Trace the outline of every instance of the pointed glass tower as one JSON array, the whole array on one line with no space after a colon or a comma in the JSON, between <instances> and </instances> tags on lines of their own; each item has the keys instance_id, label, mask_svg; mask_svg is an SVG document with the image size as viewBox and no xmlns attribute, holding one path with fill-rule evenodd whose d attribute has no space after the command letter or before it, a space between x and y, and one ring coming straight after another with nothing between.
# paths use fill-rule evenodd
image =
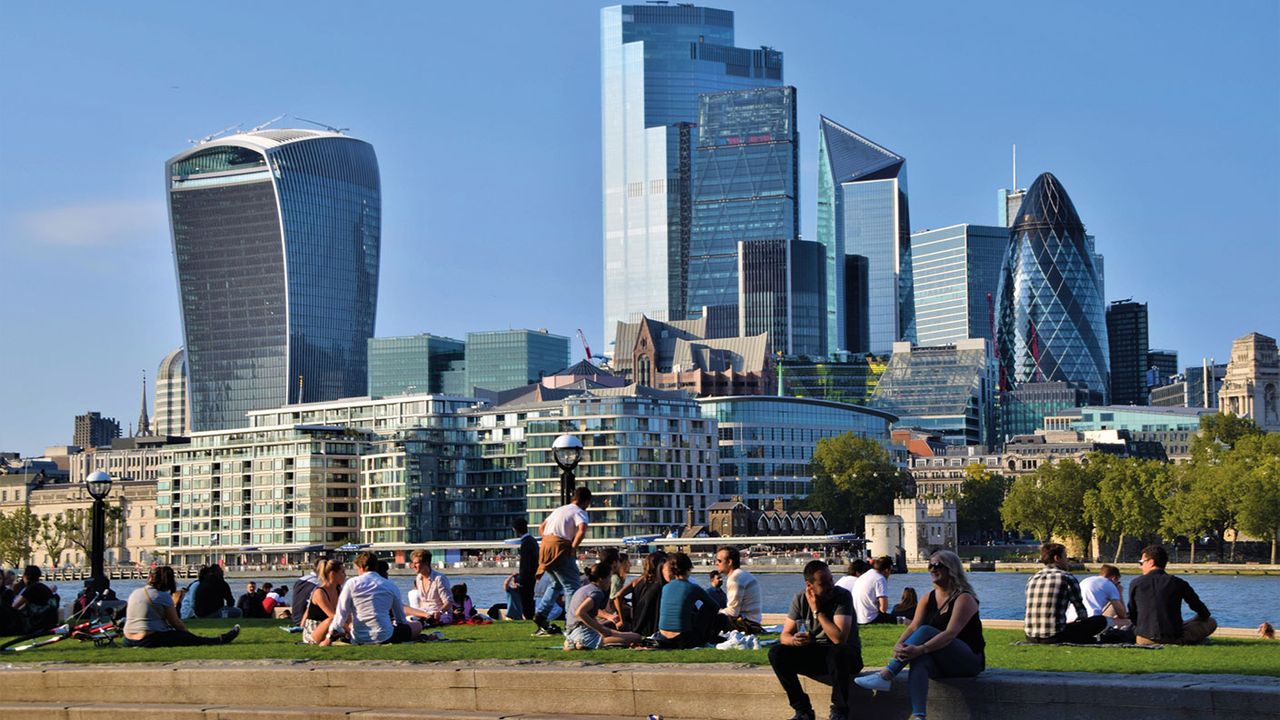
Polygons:
<instances>
[{"instance_id":1,"label":"pointed glass tower","mask_svg":"<svg viewBox=\"0 0 1280 720\"><path fill-rule=\"evenodd\" d=\"M1044 173L1029 187L1011 227L1011 238L1002 271L999 293L997 338L1002 390L1013 389L1025 383L1072 382L1084 384L1105 403L1109 389L1108 341L1101 278L1095 266L1093 250L1072 202L1059 181L1051 173Z\"/></svg>"},{"instance_id":2,"label":"pointed glass tower","mask_svg":"<svg viewBox=\"0 0 1280 720\"><path fill-rule=\"evenodd\" d=\"M894 341L915 341L909 222L905 158L826 118L820 117L817 239L826 248L828 353L839 351L891 353Z\"/></svg>"}]
</instances>

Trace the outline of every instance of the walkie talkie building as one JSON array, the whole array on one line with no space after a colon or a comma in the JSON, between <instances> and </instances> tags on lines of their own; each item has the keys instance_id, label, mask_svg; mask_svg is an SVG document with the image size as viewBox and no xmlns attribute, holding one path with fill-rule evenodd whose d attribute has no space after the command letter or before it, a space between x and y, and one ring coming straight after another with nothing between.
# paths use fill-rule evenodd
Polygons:
<instances>
[{"instance_id":1,"label":"walkie talkie building","mask_svg":"<svg viewBox=\"0 0 1280 720\"><path fill-rule=\"evenodd\" d=\"M999 292L997 339L1002 391L1016 388L1024 383L1064 382L1081 383L1105 405L1109 389L1109 349L1101 280L1081 219L1061 183L1050 173L1041 174L1027 191L1011 227L1010 243L1003 266Z\"/></svg>"},{"instance_id":2,"label":"walkie talkie building","mask_svg":"<svg viewBox=\"0 0 1280 720\"><path fill-rule=\"evenodd\" d=\"M374 331L380 252L380 179L375 152L370 144L335 132L283 128L237 134L202 143L169 159L165 169L175 266L178 279L188 371L192 431L215 430L243 426L247 411L300 402L320 401L365 394L368 340Z\"/></svg>"}]
</instances>

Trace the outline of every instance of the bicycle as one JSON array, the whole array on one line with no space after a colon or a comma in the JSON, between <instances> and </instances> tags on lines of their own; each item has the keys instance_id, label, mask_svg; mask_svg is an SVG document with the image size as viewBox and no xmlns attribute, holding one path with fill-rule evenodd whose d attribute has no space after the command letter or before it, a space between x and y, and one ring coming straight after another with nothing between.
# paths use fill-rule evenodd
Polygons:
<instances>
[{"instance_id":1,"label":"bicycle","mask_svg":"<svg viewBox=\"0 0 1280 720\"><path fill-rule=\"evenodd\" d=\"M7 653L25 651L54 644L69 638L74 638L82 642L93 642L95 647L111 646L124 632L119 620L127 603L116 600L103 600L99 599L87 604L83 610L71 616L68 621L55 627L16 637L0 645L0 652ZM87 620L83 619L92 616Z\"/></svg>"}]
</instances>

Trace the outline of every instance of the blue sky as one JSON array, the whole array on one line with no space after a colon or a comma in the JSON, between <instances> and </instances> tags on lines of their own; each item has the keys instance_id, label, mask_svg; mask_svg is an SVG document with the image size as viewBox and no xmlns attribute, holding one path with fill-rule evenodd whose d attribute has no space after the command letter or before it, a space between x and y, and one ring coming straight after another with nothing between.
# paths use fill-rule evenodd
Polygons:
<instances>
[{"instance_id":1,"label":"blue sky","mask_svg":"<svg viewBox=\"0 0 1280 720\"><path fill-rule=\"evenodd\" d=\"M140 373L152 376L162 356L182 342L162 178L163 162L194 139L240 122L247 128L282 113L345 127L377 149L383 181L383 251L377 329L379 335L538 327L571 336L580 326L598 349L602 312L598 3L275 3L255 9L188 3L8 2L0 4L0 255L4 270L0 322L0 449L29 453L70 440L74 415L93 408L129 424L138 417ZM1106 259L1108 300L1130 297L1150 303L1151 346L1178 350L1183 366L1210 355L1226 359L1232 339L1251 331L1280 332L1280 2L1262 0L1213 5L1186 2L1078 3L1002 2L733 2L739 46L769 45L785 52L785 80L798 88L801 129L803 235L813 239L817 114L827 115L907 157L913 229L967 222L995 224L997 189L1010 185L1010 145L1017 142L1021 185L1047 169L1061 179Z\"/></svg>"}]
</instances>

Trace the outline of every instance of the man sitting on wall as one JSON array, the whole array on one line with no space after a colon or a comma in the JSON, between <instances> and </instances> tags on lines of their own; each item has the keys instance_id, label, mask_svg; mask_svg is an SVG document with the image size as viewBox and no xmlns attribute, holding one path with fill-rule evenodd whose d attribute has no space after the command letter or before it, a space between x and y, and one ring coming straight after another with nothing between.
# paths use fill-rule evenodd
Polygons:
<instances>
[{"instance_id":1,"label":"man sitting on wall","mask_svg":"<svg viewBox=\"0 0 1280 720\"><path fill-rule=\"evenodd\" d=\"M853 601L848 591L835 585L827 564L820 560L812 560L804 568L805 589L793 598L778 644L769 649L769 661L795 712L792 720L815 720L815 715L809 698L802 688L798 676L826 677L832 684L830 720L844 720L848 715L849 691L852 677L863 668L858 629L854 617Z\"/></svg>"}]
</instances>

